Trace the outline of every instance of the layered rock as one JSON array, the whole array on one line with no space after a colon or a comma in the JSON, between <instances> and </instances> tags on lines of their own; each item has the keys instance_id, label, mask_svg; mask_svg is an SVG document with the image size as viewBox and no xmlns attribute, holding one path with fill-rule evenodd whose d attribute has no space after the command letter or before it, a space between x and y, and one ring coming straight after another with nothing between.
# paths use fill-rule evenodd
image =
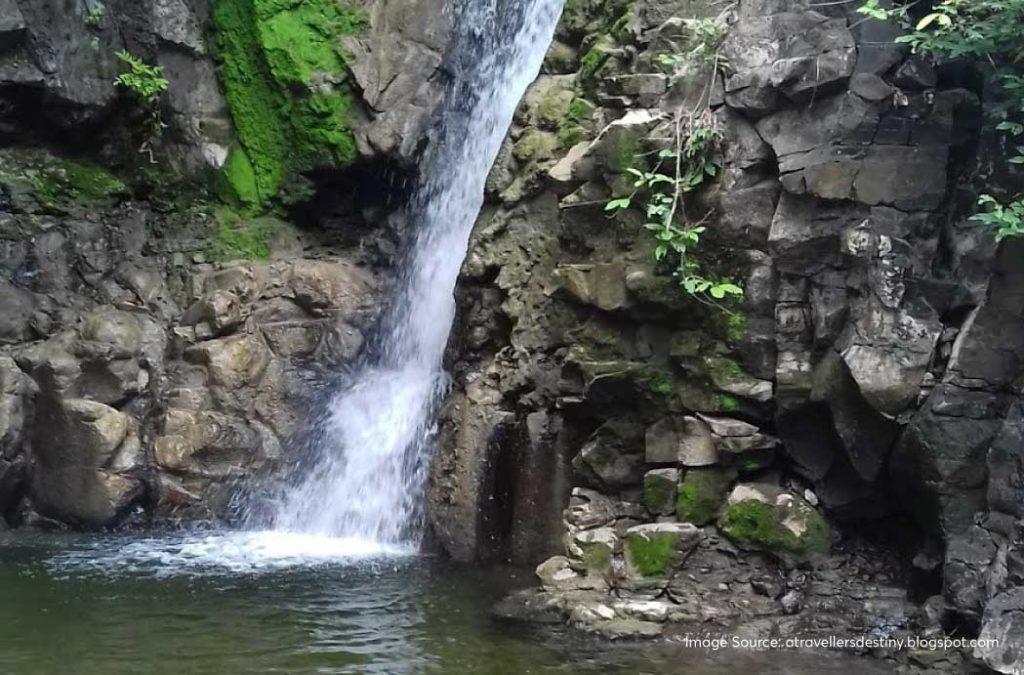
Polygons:
<instances>
[{"instance_id":1,"label":"layered rock","mask_svg":"<svg viewBox=\"0 0 1024 675\"><path fill-rule=\"evenodd\" d=\"M489 182L490 203L476 227L459 290L462 311L451 351L460 423L500 417L503 428L516 429L530 415L550 422L549 462L566 473L540 483L575 486L564 515L562 551L553 546L514 547L522 521L514 494L543 488L509 473L499 492L468 486L447 497L468 512L485 503L511 517L466 530L450 518L455 510L433 510L436 529L461 533L453 554L465 560L496 549L517 560L557 553L562 590L528 602L581 624L608 625L637 618L608 600L567 590L644 592L644 583L631 585L625 535L633 527L689 523L704 528L703 542L731 540L731 565L828 565L852 551L832 541L854 524L910 515L918 519L918 573L934 572L934 551L944 549L944 606L976 627L988 600L1020 583L1016 570L1020 438L1014 420L1019 375L1020 255L1016 241L998 247L955 194L976 148L980 108L976 97L890 44L899 29L831 5L746 0L719 17L704 3L641 1L630 3L578 3L568 8L542 75L526 98ZM687 197L687 216L706 227L697 256L716 273L743 279L744 301L724 314L684 292L653 254L656 244L635 209L605 210L608 201L633 196L633 171L657 171L657 153L671 146L675 119L701 113L724 137L714 185ZM432 480L452 482L448 467L470 461L503 467L526 446L512 433L487 449L442 441ZM717 55L730 66L720 79L706 63L677 70L674 55L702 45L696 34L710 19L725 29ZM683 561L667 569L659 588L695 573L700 563ZM671 620L686 599L674 595L646 621ZM991 611L990 631L1003 631L1015 614ZM558 510L534 514L550 530ZM904 598L894 625L910 626ZM788 612L793 599L764 612ZM596 578L592 542L600 542ZM487 397L463 395L483 385Z\"/></svg>"}]
</instances>

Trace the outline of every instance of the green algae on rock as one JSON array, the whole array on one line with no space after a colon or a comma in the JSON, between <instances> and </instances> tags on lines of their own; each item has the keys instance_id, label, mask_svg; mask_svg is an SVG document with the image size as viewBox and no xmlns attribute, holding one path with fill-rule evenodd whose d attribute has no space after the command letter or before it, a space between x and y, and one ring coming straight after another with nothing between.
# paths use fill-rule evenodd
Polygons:
<instances>
[{"instance_id":1,"label":"green algae on rock","mask_svg":"<svg viewBox=\"0 0 1024 675\"><path fill-rule=\"evenodd\" d=\"M700 540L700 532L694 525L681 523L649 523L632 527L626 532L624 550L629 571L633 574L642 577L664 577L674 568L683 562Z\"/></svg>"},{"instance_id":2,"label":"green algae on rock","mask_svg":"<svg viewBox=\"0 0 1024 675\"><path fill-rule=\"evenodd\" d=\"M718 467L696 467L688 470L679 485L675 508L677 518L683 522L689 522L699 526L704 526L714 521L725 499L727 491L735 477L735 471Z\"/></svg>"},{"instance_id":3,"label":"green algae on rock","mask_svg":"<svg viewBox=\"0 0 1024 675\"><path fill-rule=\"evenodd\" d=\"M764 551L791 565L806 562L818 555L827 554L831 546L829 527L822 516L807 502L801 498L772 485L752 484L742 484L736 486L727 501L727 505L718 521L718 526L727 537L742 548Z\"/></svg>"},{"instance_id":4,"label":"green algae on rock","mask_svg":"<svg viewBox=\"0 0 1024 675\"><path fill-rule=\"evenodd\" d=\"M366 27L368 21L358 8L328 0L218 0L213 13L214 41L221 66L220 75L239 142L224 169L225 196L248 207L260 206L276 195L283 180L290 173L323 166L346 166L356 159L356 146L349 119L353 96L348 79L346 57L337 38L358 33Z\"/></svg>"}]
</instances>

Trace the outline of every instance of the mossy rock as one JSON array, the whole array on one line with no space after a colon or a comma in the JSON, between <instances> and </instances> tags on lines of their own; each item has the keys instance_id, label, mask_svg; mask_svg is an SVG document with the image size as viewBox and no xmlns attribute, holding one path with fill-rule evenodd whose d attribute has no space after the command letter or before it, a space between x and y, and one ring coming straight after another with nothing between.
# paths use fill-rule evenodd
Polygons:
<instances>
[{"instance_id":1,"label":"mossy rock","mask_svg":"<svg viewBox=\"0 0 1024 675\"><path fill-rule=\"evenodd\" d=\"M692 523L699 526L707 525L715 520L736 475L735 470L719 467L701 467L688 470L679 485L676 503L676 516L680 521Z\"/></svg>"},{"instance_id":2,"label":"mossy rock","mask_svg":"<svg viewBox=\"0 0 1024 675\"><path fill-rule=\"evenodd\" d=\"M580 563L587 574L591 576L604 576L611 572L614 553L618 543L618 536L612 528L607 527L591 530L586 530L575 535L574 542L580 553Z\"/></svg>"},{"instance_id":3,"label":"mossy rock","mask_svg":"<svg viewBox=\"0 0 1024 675\"><path fill-rule=\"evenodd\" d=\"M256 217L238 213L224 207L216 213L213 235L207 247L207 253L212 261L245 260L265 260L271 257L272 250L272 240L284 223L270 216Z\"/></svg>"},{"instance_id":4,"label":"mossy rock","mask_svg":"<svg viewBox=\"0 0 1024 675\"><path fill-rule=\"evenodd\" d=\"M683 562L699 541L700 533L693 525L680 523L651 523L633 527L626 531L624 551L630 574L647 578L665 577Z\"/></svg>"},{"instance_id":5,"label":"mossy rock","mask_svg":"<svg viewBox=\"0 0 1024 675\"><path fill-rule=\"evenodd\" d=\"M764 551L791 565L802 563L829 552L831 544L830 530L825 520L811 505L801 498L777 488L753 484L749 485L738 485L730 496L727 505L718 521L718 527L729 539L742 548Z\"/></svg>"},{"instance_id":6,"label":"mossy rock","mask_svg":"<svg viewBox=\"0 0 1024 675\"><path fill-rule=\"evenodd\" d=\"M679 469L667 468L665 469L654 469L645 474L643 484L643 503L652 514L671 515L675 510L676 495L679 482Z\"/></svg>"},{"instance_id":7,"label":"mossy rock","mask_svg":"<svg viewBox=\"0 0 1024 675\"><path fill-rule=\"evenodd\" d=\"M559 141L554 133L532 128L526 131L513 147L513 156L521 162L541 161L552 158L559 146Z\"/></svg>"},{"instance_id":8,"label":"mossy rock","mask_svg":"<svg viewBox=\"0 0 1024 675\"><path fill-rule=\"evenodd\" d=\"M592 46L581 57L580 64L579 79L586 86L592 86L600 76L605 65L620 49L618 44L611 35L605 34L598 37Z\"/></svg>"},{"instance_id":9,"label":"mossy rock","mask_svg":"<svg viewBox=\"0 0 1024 675\"><path fill-rule=\"evenodd\" d=\"M535 122L544 129L554 130L560 128L569 118L571 105L576 97L574 91L567 87L551 87L538 102L535 114Z\"/></svg>"},{"instance_id":10,"label":"mossy rock","mask_svg":"<svg viewBox=\"0 0 1024 675\"><path fill-rule=\"evenodd\" d=\"M128 194L127 185L107 170L95 164L56 157L45 153L32 152L5 158L4 167L0 171L0 180L13 183L20 183L43 210L59 210L75 204L91 205L100 202L111 202Z\"/></svg>"},{"instance_id":11,"label":"mossy rock","mask_svg":"<svg viewBox=\"0 0 1024 675\"><path fill-rule=\"evenodd\" d=\"M235 152L225 168L224 179L238 200L251 204L254 193L261 205L276 195L281 182L290 173L325 166L339 167L352 163L357 155L351 120L353 98L340 37L363 32L368 22L359 7L333 0L217 0L213 14L213 41L221 68L220 75L242 153Z\"/></svg>"}]
</instances>

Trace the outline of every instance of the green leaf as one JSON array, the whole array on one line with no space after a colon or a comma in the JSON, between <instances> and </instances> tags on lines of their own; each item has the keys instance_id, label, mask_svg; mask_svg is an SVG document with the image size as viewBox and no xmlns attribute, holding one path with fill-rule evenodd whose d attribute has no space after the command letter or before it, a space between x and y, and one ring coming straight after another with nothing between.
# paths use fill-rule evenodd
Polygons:
<instances>
[{"instance_id":1,"label":"green leaf","mask_svg":"<svg viewBox=\"0 0 1024 675\"><path fill-rule=\"evenodd\" d=\"M615 199L608 202L604 208L605 212L628 208L631 203L631 198L625 198Z\"/></svg>"}]
</instances>

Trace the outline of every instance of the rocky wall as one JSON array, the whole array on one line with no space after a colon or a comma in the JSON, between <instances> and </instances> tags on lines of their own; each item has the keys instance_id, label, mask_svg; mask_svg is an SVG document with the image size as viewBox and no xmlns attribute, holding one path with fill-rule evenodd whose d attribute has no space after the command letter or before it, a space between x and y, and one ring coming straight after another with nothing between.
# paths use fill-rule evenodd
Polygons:
<instances>
[{"instance_id":1,"label":"rocky wall","mask_svg":"<svg viewBox=\"0 0 1024 675\"><path fill-rule=\"evenodd\" d=\"M545 562L537 570L546 591L504 606L505 613L543 615L618 635L670 632L680 625L714 625L768 633L819 630L937 631L956 622L1005 638L1020 612L1011 597L1018 580L1020 446L1015 417L1018 396L1021 248L1014 241L997 248L991 233L967 218L973 205L971 177L978 156L981 103L961 71L941 71L892 44L897 28L845 10L842 5L779 0L744 0L727 8L692 2L641 0L634 2L569 2L543 73L528 94L489 182L489 204L477 225L458 291L462 310L450 351L455 378L430 487L434 527L439 543L457 558ZM635 208L608 213L604 204L632 192L631 169L652 170L677 118L706 110L724 137L715 183L688 198L687 216L706 225L700 256L709 269L744 280L744 300L725 312L687 294L653 253L656 243ZM716 19L726 29L714 61L723 67L679 69L665 54L684 53L698 44L690 18ZM813 596L828 586L851 619L831 623ZM928 666L968 667L954 653ZM846 586L828 577L846 566ZM1004 654L977 654L995 665Z\"/></svg>"}]
</instances>

